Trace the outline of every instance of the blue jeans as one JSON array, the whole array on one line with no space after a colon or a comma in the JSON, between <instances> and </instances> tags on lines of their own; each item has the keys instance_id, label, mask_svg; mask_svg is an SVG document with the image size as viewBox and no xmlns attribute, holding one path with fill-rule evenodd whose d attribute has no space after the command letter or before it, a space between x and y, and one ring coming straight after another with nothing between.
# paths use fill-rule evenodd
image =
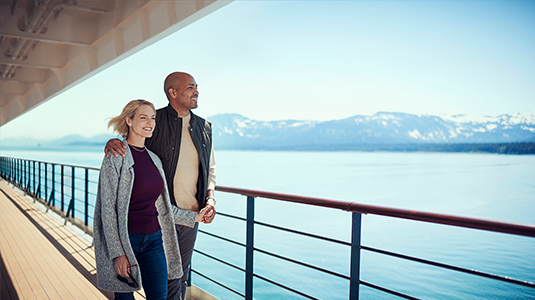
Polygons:
<instances>
[{"instance_id":1,"label":"blue jeans","mask_svg":"<svg viewBox=\"0 0 535 300\"><path fill-rule=\"evenodd\" d=\"M146 234L130 233L129 237L131 245L139 265L143 287L147 300L165 300L167 296L167 285L168 279L167 264L163 244L162 234L161 230L155 233ZM115 300L134 300L133 293L115 293Z\"/></svg>"}]
</instances>

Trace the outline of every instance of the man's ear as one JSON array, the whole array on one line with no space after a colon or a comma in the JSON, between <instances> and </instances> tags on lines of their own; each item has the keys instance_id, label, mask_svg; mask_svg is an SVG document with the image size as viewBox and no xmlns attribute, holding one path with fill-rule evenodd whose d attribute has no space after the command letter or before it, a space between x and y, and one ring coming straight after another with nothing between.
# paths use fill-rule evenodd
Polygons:
<instances>
[{"instance_id":1,"label":"man's ear","mask_svg":"<svg viewBox=\"0 0 535 300\"><path fill-rule=\"evenodd\" d=\"M176 98L177 94L175 89L173 88L169 88L168 91L168 93L172 98Z\"/></svg>"}]
</instances>

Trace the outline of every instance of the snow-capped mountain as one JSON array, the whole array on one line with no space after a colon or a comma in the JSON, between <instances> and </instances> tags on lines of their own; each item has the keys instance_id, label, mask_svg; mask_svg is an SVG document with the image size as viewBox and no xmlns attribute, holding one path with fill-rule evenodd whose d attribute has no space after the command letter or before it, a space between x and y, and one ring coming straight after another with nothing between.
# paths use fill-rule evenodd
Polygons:
<instances>
[{"instance_id":1,"label":"snow-capped mountain","mask_svg":"<svg viewBox=\"0 0 535 300\"><path fill-rule=\"evenodd\" d=\"M373 115L356 115L345 119L328 121L310 121L294 120L272 121L267 122L253 120L237 114L220 114L208 118L213 124L213 131L215 143L219 149L238 149L259 148L270 149L315 146L322 145L396 144L421 143L490 143L535 142L535 115L518 113L501 115L496 117L459 115L449 116L418 115L390 112L379 112Z\"/></svg>"}]
</instances>

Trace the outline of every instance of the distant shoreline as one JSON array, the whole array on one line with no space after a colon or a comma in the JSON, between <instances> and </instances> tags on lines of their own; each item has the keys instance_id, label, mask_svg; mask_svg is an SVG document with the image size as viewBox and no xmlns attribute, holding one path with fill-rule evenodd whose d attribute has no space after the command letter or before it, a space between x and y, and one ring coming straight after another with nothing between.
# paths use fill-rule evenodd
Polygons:
<instances>
[{"instance_id":1,"label":"distant shoreline","mask_svg":"<svg viewBox=\"0 0 535 300\"><path fill-rule=\"evenodd\" d=\"M237 147L218 147L215 144L216 150L256 151L305 151L309 152L313 151L324 152L352 151L369 152L433 152L456 153L487 153L517 155L531 155L535 154L535 142L519 142L515 143L462 143L440 144L432 143L410 144L371 144L313 145L281 146L271 147L259 146ZM13 151L59 151L94 152L98 152L103 151L105 144L86 144L78 143L75 145L71 145L60 147L39 146L28 147L14 146L0 147L0 150Z\"/></svg>"},{"instance_id":2,"label":"distant shoreline","mask_svg":"<svg viewBox=\"0 0 535 300\"><path fill-rule=\"evenodd\" d=\"M490 153L499 154L522 155L531 155L535 154L535 142L519 142L515 143L463 143L439 144L435 143L409 144L377 144L341 145L318 145L316 148L310 147L306 150L327 151L354 151L375 152L379 151L396 152L434 152L457 153ZM294 150L301 150L297 148Z\"/></svg>"}]
</instances>

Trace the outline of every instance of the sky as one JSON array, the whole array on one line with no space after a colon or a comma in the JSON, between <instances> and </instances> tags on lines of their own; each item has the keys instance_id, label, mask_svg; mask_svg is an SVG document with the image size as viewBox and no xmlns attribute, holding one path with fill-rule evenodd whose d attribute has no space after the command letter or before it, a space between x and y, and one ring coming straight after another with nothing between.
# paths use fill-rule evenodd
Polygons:
<instances>
[{"instance_id":1,"label":"sky","mask_svg":"<svg viewBox=\"0 0 535 300\"><path fill-rule=\"evenodd\" d=\"M433 115L476 115L495 116L515 112L535 114L535 1L267 1L237 0L123 60L12 121L0 128L0 139L21 138L51 139L73 134L89 137L112 132L105 127L109 118L118 115L129 100L142 98L153 102L157 108L168 105L162 88L165 77L173 71L184 71L193 75L199 86L199 106L194 113L204 117L225 113L236 113L252 119L266 121L291 119L324 121L383 111Z\"/></svg>"}]
</instances>

